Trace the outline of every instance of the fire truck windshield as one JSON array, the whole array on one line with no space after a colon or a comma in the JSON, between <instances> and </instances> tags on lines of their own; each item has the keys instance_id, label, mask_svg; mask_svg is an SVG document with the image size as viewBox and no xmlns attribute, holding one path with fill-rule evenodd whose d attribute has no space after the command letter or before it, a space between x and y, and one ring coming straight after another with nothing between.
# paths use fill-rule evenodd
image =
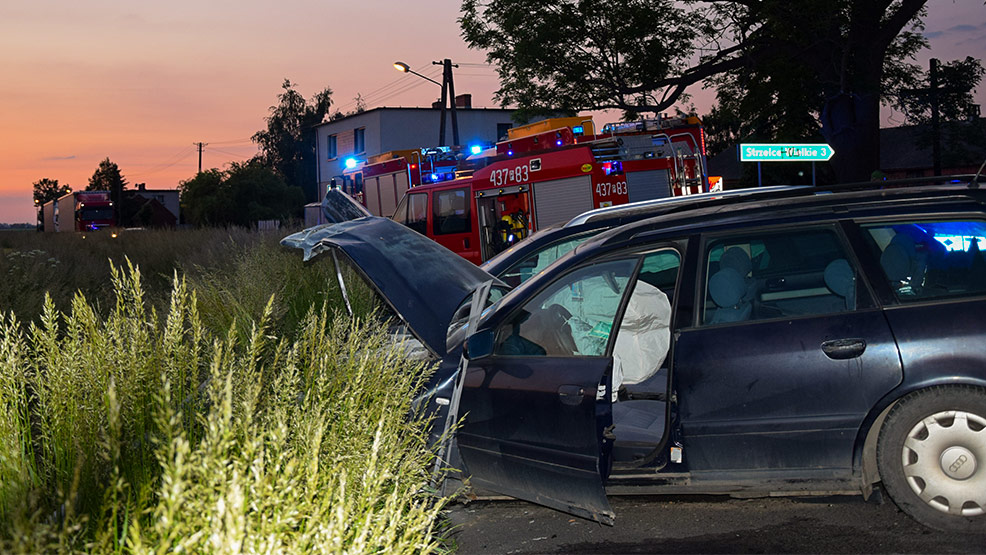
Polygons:
<instances>
[{"instance_id":1,"label":"fire truck windshield","mask_svg":"<svg viewBox=\"0 0 986 555\"><path fill-rule=\"evenodd\" d=\"M106 220L114 220L114 212L112 207L93 207L91 208L81 208L79 215L79 220L85 221Z\"/></svg>"}]
</instances>

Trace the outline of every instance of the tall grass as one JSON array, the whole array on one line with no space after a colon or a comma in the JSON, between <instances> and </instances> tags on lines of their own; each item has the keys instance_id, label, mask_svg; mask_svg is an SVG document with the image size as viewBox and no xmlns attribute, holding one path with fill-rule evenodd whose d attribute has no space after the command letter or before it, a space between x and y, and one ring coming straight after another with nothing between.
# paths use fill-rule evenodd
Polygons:
<instances>
[{"instance_id":1,"label":"tall grass","mask_svg":"<svg viewBox=\"0 0 986 555\"><path fill-rule=\"evenodd\" d=\"M326 302L304 312L291 339L273 329L279 304L268 297L257 320L245 326L237 313L220 333L211 332L203 320L198 297L185 280L175 277L166 310L161 315L144 296L141 271L132 266L111 268L113 306L104 317L79 293L72 299L70 312L59 312L49 296L36 322L25 327L9 311L0 320L0 552L56 552L137 553L180 551L218 553L260 552L411 553L443 551L443 532L436 523L445 501L430 494L428 470L435 457L427 447L426 417L412 414L411 397L427 377L428 369L403 357L387 340L376 318L339 318Z\"/></svg>"},{"instance_id":2,"label":"tall grass","mask_svg":"<svg viewBox=\"0 0 986 555\"><path fill-rule=\"evenodd\" d=\"M37 323L43 314L43 293L47 292L57 310L70 311L75 294L81 291L99 316L106 316L117 301L109 265L124 266L128 260L141 268L145 301L162 314L167 312L173 276L177 272L187 278L190 287L198 292L201 318L209 329L225 330L235 321L243 323L259 319L272 293L275 298L270 324L277 333L291 336L312 306L328 300L330 307L343 306L332 260L316 260L309 264L303 263L298 252L279 245L280 237L289 232L260 233L237 229L152 230L124 233L115 238L106 233L70 233L0 232L0 311L15 312L23 321ZM351 270L343 269L357 315L365 315L377 308L373 296Z\"/></svg>"}]
</instances>

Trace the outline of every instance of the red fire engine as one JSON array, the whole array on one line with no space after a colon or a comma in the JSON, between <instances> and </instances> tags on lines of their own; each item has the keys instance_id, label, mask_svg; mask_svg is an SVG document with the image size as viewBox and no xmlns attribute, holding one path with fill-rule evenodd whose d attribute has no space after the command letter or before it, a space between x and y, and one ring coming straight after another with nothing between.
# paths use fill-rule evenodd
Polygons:
<instances>
[{"instance_id":1,"label":"red fire engine","mask_svg":"<svg viewBox=\"0 0 986 555\"><path fill-rule=\"evenodd\" d=\"M362 201L373 214L392 217L478 264L536 230L567 220L587 210L638 201L698 193L709 190L705 162L704 131L697 117L675 117L607 125L597 133L590 118L555 118L511 129L507 139L480 153L469 156L460 148L427 149L384 154L346 173L343 189Z\"/></svg>"}]
</instances>

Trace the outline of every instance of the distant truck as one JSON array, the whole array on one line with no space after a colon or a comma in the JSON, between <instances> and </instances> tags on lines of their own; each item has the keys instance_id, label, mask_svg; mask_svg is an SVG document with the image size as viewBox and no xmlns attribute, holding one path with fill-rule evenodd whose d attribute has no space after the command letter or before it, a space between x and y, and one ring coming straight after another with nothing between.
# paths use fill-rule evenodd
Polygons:
<instances>
[{"instance_id":1,"label":"distant truck","mask_svg":"<svg viewBox=\"0 0 986 555\"><path fill-rule=\"evenodd\" d=\"M94 231L104 228L116 226L116 208L113 203L109 191L79 191L69 193L57 199L44 204L43 208L44 226L44 232L75 231Z\"/></svg>"}]
</instances>

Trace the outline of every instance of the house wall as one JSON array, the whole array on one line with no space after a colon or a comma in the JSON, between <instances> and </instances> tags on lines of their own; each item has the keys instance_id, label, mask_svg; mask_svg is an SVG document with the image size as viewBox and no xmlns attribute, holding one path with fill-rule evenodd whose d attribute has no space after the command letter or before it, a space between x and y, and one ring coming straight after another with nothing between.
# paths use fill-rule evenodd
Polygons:
<instances>
[{"instance_id":1,"label":"house wall","mask_svg":"<svg viewBox=\"0 0 986 555\"><path fill-rule=\"evenodd\" d=\"M319 201L333 177L343 175L345 160L350 157L355 157L359 160L388 151L431 147L439 145L440 109L422 108L384 108L370 110L334 121L323 123L316 127L317 147L317 172ZM482 109L457 109L460 144L496 143L498 125L512 125L513 110L480 108ZM358 153L355 149L355 130L364 129L364 148ZM446 144L453 144L451 117L450 112L446 117ZM336 157L328 157L329 138L332 134L336 136Z\"/></svg>"}]
</instances>

